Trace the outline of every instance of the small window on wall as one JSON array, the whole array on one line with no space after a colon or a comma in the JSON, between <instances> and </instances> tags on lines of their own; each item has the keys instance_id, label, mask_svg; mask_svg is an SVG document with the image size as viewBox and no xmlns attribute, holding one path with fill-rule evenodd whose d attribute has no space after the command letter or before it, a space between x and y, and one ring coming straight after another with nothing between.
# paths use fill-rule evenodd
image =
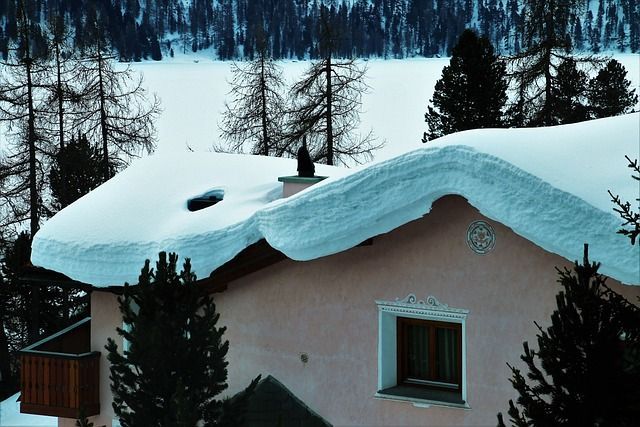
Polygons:
<instances>
[{"instance_id":1,"label":"small window on wall","mask_svg":"<svg viewBox=\"0 0 640 427\"><path fill-rule=\"evenodd\" d=\"M379 312L379 344L378 391L375 397L397 400L410 401L419 406L439 405L468 408L466 400L465 347L465 322L468 311L449 307L430 296L424 301L418 301L414 295L409 295L406 299L391 302L387 301L377 301Z\"/></svg>"},{"instance_id":2,"label":"small window on wall","mask_svg":"<svg viewBox=\"0 0 640 427\"><path fill-rule=\"evenodd\" d=\"M438 322L418 319L397 317L398 358L398 375L399 383L452 391L461 391L461 324Z\"/></svg>"}]
</instances>

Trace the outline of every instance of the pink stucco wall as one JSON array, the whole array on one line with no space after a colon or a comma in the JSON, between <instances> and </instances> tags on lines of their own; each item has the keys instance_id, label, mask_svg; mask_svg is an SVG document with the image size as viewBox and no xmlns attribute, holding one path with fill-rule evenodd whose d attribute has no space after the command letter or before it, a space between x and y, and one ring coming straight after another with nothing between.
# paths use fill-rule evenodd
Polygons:
<instances>
[{"instance_id":1,"label":"pink stucco wall","mask_svg":"<svg viewBox=\"0 0 640 427\"><path fill-rule=\"evenodd\" d=\"M495 426L497 411L506 411L508 398L516 397L508 381L509 373L506 362L518 365L524 339L535 342L534 319L545 325L555 305L555 295L559 289L555 266L570 265L569 261L544 251L500 224L481 215L461 197L449 196L439 200L425 217L375 239L373 245L357 247L345 252L309 262L284 261L232 283L224 293L214 295L221 317L220 324L228 326L226 337L231 343L228 357L230 394L239 390L258 374L272 374L314 410L335 425L442 425ZM470 311L466 321L467 385L468 410L438 407L418 408L408 403L377 399L378 313L375 300L393 300L406 297L410 292L422 299L431 294L445 304ZM92 350L101 350L101 415L92 419L96 426L111 426L112 411L105 346L107 337L116 337L115 329L121 322L116 295L95 291L92 295ZM477 219L487 220L494 228L497 236L496 248L487 255L476 255L467 247L466 234L468 224ZM634 302L640 289L609 281L613 288ZM60 426L72 426L75 421L60 419ZM302 352L309 356L307 364L300 360Z\"/></svg>"},{"instance_id":2,"label":"pink stucco wall","mask_svg":"<svg viewBox=\"0 0 640 427\"><path fill-rule=\"evenodd\" d=\"M386 235L375 238L372 246L357 247L345 252L308 262L284 261L232 283L224 293L215 296L222 323L228 326L226 337L231 343L228 359L230 392L238 391L258 374L271 374L282 382L313 409L335 425L496 425L496 412L506 411L508 399L516 397L508 380L510 374L505 362L518 365L524 339L535 343L534 319L545 325L555 305L555 296L559 289L555 266L571 265L566 260L541 249L500 224L481 215L461 197L448 196L435 203L431 213ZM467 394L470 410L438 407L418 408L409 403L377 399L378 313L375 300L393 300L406 297L411 292L421 299L431 295L452 307L470 310L466 324L467 374ZM487 255L476 255L467 247L466 234L468 224L477 219L487 220L494 228L497 236L496 248ZM640 290L609 281L615 289L634 301ZM302 352L309 356L307 364L300 361Z\"/></svg>"}]
</instances>

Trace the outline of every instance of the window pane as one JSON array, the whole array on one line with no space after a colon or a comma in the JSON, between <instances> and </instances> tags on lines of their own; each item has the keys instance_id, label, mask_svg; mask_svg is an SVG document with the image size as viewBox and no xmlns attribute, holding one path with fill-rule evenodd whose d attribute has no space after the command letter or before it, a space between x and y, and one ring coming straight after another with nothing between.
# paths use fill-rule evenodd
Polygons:
<instances>
[{"instance_id":1,"label":"window pane","mask_svg":"<svg viewBox=\"0 0 640 427\"><path fill-rule=\"evenodd\" d=\"M429 329L426 325L407 324L407 377L417 379L427 379L429 375Z\"/></svg>"},{"instance_id":2,"label":"window pane","mask_svg":"<svg viewBox=\"0 0 640 427\"><path fill-rule=\"evenodd\" d=\"M436 328L437 352L437 357L436 366L437 376L439 381L457 384L459 383L458 362L458 354L460 350L458 347L458 329Z\"/></svg>"}]
</instances>

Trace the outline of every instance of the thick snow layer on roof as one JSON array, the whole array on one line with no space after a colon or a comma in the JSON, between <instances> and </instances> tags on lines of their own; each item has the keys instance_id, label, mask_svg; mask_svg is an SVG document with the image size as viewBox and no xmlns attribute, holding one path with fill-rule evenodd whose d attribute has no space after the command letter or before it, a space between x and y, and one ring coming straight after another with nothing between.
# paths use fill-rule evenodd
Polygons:
<instances>
[{"instance_id":1,"label":"thick snow layer on roof","mask_svg":"<svg viewBox=\"0 0 640 427\"><path fill-rule=\"evenodd\" d=\"M295 173L295 160L211 153L162 154L139 160L122 173L49 220L35 236L32 253L33 264L64 273L74 279L99 286L135 283L144 259L155 259L159 250L173 251L190 258L198 277L204 277L251 244L262 238L294 260L309 260L348 249L373 236L387 232L427 213L435 200L447 194L460 194L487 216L506 225L541 247L571 260L582 258L582 243L589 242L591 258L602 263L601 272L629 284L640 285L640 246L630 246L628 239L616 233L621 221L612 209L607 190L621 195L625 200L634 201L640 193L638 182L631 179L625 156L640 157L640 113L553 128L476 130L453 134L383 162L349 170L318 165L316 173L331 177L287 199L280 199L281 186L276 177ZM187 200L212 190L224 190L223 202L196 212L187 211Z\"/></svg>"},{"instance_id":2,"label":"thick snow layer on roof","mask_svg":"<svg viewBox=\"0 0 640 427\"><path fill-rule=\"evenodd\" d=\"M58 426L57 417L43 416L24 414L20 413L19 392L0 403L0 426L5 427L24 427L47 426Z\"/></svg>"}]
</instances>

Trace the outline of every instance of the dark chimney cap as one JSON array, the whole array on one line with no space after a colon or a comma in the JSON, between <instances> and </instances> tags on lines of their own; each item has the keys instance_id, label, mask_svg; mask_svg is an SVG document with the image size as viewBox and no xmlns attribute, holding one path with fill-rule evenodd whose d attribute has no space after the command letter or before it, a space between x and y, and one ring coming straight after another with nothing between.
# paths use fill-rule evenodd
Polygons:
<instances>
[{"instance_id":1,"label":"dark chimney cap","mask_svg":"<svg viewBox=\"0 0 640 427\"><path fill-rule=\"evenodd\" d=\"M299 177L307 177L309 178L314 177L315 171L315 167L313 162L310 157L306 144L306 137L307 136L303 137L303 142L297 153L297 158L298 164L297 169Z\"/></svg>"}]
</instances>

